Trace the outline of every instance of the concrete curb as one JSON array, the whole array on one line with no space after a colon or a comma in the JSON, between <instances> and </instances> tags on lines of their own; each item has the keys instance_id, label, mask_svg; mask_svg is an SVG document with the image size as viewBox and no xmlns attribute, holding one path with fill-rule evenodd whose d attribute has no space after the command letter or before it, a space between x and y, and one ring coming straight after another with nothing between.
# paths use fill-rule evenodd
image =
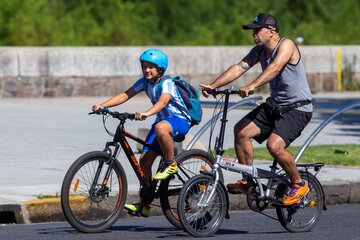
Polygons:
<instances>
[{"instance_id":1,"label":"concrete curb","mask_svg":"<svg viewBox=\"0 0 360 240\"><path fill-rule=\"evenodd\" d=\"M28 223L51 222L56 221L65 221L65 217L63 215L60 203L60 198L47 198L49 199L32 200L24 202L20 204L8 204L0 205L0 223L15 223L19 224ZM360 182L342 182L340 183L323 183L323 186L326 198L326 204L329 205L339 204L360 203ZM247 210L248 208L246 200L246 196L242 194L238 195L229 194L230 206L230 210ZM151 211L151 216L161 215L163 214L161 208L159 207L153 207ZM129 194L127 197L127 202L134 202L138 201L138 196L135 194ZM156 206L160 206L160 203L156 200L153 204ZM120 217L127 217L128 215L124 212Z\"/></svg>"}]
</instances>

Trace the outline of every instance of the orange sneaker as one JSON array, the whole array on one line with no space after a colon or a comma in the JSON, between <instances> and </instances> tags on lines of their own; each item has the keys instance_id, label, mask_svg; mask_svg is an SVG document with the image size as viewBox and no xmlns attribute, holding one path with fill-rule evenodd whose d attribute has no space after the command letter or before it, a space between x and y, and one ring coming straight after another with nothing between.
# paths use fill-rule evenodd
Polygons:
<instances>
[{"instance_id":1,"label":"orange sneaker","mask_svg":"<svg viewBox=\"0 0 360 240\"><path fill-rule=\"evenodd\" d=\"M304 180L302 180L302 184L293 184L291 188L288 193L288 196L285 197L283 201L283 205L286 206L294 205L295 204L299 203L304 196L309 192L309 189L308 182Z\"/></svg>"},{"instance_id":2,"label":"orange sneaker","mask_svg":"<svg viewBox=\"0 0 360 240\"><path fill-rule=\"evenodd\" d=\"M243 179L241 180L240 180L235 183L230 183L226 185L228 192L233 193L247 192L248 190L252 185L251 181L245 180L247 179Z\"/></svg>"}]
</instances>

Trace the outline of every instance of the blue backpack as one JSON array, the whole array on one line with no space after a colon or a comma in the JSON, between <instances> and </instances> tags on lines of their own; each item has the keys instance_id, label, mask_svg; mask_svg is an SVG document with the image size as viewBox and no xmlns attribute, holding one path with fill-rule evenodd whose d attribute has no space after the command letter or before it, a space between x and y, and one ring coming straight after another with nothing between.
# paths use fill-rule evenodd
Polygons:
<instances>
[{"instance_id":1,"label":"blue backpack","mask_svg":"<svg viewBox=\"0 0 360 240\"><path fill-rule=\"evenodd\" d=\"M177 87L180 94L186 106L186 109L182 106L178 104L175 102L173 102L176 107L182 112L183 112L187 113L190 117L189 121L191 122L191 126L196 125L197 125L201 122L202 116L202 111L199 93L194 87L180 76L177 76L173 78L167 77L169 76L163 76L165 77L162 79L172 79ZM160 83L161 88L164 81L162 80ZM147 80L146 83L148 83Z\"/></svg>"}]
</instances>

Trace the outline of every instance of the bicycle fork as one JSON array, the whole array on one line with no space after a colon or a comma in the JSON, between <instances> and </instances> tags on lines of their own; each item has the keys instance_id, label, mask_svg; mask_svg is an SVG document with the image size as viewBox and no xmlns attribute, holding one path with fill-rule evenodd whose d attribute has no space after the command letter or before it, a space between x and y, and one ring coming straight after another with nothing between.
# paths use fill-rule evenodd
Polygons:
<instances>
[{"instance_id":1,"label":"bicycle fork","mask_svg":"<svg viewBox=\"0 0 360 240\"><path fill-rule=\"evenodd\" d=\"M102 195L108 194L107 184L111 174L111 172L113 168L114 160L116 156L120 146L118 143L110 142L108 142L104 150L104 151L109 153L109 158L107 162L105 163L108 163L108 167L105 174L101 184L100 189L98 189L98 194L99 192L101 196ZM96 192L99 178L104 164L104 162L99 162L99 165L96 171L95 176L90 189L89 191L91 196ZM115 147L114 152L113 154L110 146L114 146Z\"/></svg>"}]
</instances>

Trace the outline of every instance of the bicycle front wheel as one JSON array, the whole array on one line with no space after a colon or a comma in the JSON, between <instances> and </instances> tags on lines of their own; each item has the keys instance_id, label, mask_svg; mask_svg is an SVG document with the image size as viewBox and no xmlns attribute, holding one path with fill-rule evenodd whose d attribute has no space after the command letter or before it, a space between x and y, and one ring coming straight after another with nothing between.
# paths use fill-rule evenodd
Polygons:
<instances>
[{"instance_id":1,"label":"bicycle front wheel","mask_svg":"<svg viewBox=\"0 0 360 240\"><path fill-rule=\"evenodd\" d=\"M301 177L308 182L310 190L306 196L304 196L300 203L295 206L285 207L276 206L276 212L279 220L282 226L287 230L291 232L303 232L311 230L317 223L319 219L323 209L324 205L324 196L322 188L320 183L317 178L310 173L300 172ZM285 186L284 184L280 184L277 188L275 192L275 197L281 201L286 195L290 187Z\"/></svg>"},{"instance_id":2,"label":"bicycle front wheel","mask_svg":"<svg viewBox=\"0 0 360 240\"><path fill-rule=\"evenodd\" d=\"M178 229L182 229L177 210L177 206L178 198L180 192L186 182L192 177L196 175L200 174L201 168L211 169L212 165L214 164L214 160L212 156L207 152L199 149L191 149L183 152L176 157L176 160L179 168L178 173L175 174L173 178L161 182L161 188L163 190L160 196L161 207L164 214L168 221L174 226ZM219 168L220 179L223 181L223 174Z\"/></svg>"},{"instance_id":3,"label":"bicycle front wheel","mask_svg":"<svg viewBox=\"0 0 360 240\"><path fill-rule=\"evenodd\" d=\"M190 179L184 186L180 193L178 204L178 212L181 223L184 229L193 236L198 237L207 237L215 234L221 225L224 219L226 211L226 193L220 183L214 184L212 177L204 175L198 175Z\"/></svg>"},{"instance_id":4,"label":"bicycle front wheel","mask_svg":"<svg viewBox=\"0 0 360 240\"><path fill-rule=\"evenodd\" d=\"M61 191L61 203L64 215L68 222L76 229L81 232L90 233L102 232L113 224L117 220L126 201L127 189L127 182L125 173L118 161L115 161L106 182L105 177L106 172L109 168L108 162L109 158L108 153L96 151L85 154L77 159L70 167L64 178Z\"/></svg>"}]
</instances>

